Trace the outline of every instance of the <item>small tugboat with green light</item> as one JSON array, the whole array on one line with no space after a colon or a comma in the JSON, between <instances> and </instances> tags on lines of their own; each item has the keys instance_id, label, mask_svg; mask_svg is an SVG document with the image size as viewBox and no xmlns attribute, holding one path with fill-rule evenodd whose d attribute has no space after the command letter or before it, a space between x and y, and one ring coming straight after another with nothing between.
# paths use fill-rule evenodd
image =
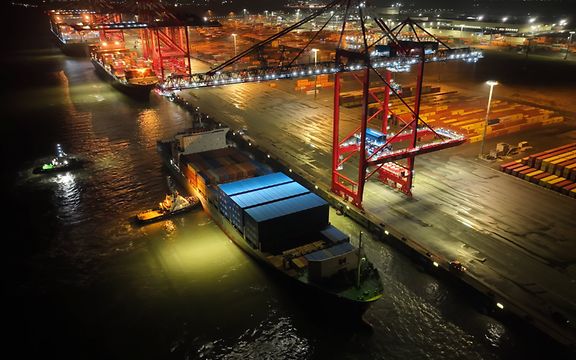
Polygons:
<instances>
[{"instance_id":1,"label":"small tugboat with green light","mask_svg":"<svg viewBox=\"0 0 576 360\"><path fill-rule=\"evenodd\" d=\"M79 168L83 166L83 161L77 157L68 155L63 151L61 144L56 144L56 156L51 161L33 169L33 173L37 174L58 172L71 170Z\"/></svg>"},{"instance_id":2,"label":"small tugboat with green light","mask_svg":"<svg viewBox=\"0 0 576 360\"><path fill-rule=\"evenodd\" d=\"M186 197L179 195L177 191L176 191L171 194L167 195L163 201L159 203L157 208L143 211L136 215L137 222L144 224L163 220L173 215L174 215L192 210L195 207L200 203L196 197L192 196Z\"/></svg>"}]
</instances>

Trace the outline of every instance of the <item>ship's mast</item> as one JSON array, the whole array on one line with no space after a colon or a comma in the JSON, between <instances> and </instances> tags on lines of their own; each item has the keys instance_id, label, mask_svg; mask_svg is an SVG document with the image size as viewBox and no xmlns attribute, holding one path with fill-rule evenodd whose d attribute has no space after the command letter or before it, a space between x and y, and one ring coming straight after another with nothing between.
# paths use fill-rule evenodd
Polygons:
<instances>
[{"instance_id":1,"label":"ship's mast","mask_svg":"<svg viewBox=\"0 0 576 360\"><path fill-rule=\"evenodd\" d=\"M358 259L357 270L356 287L359 288L360 286L360 276L361 272L362 256L361 252L362 248L362 239L363 233L361 230L359 235L358 254Z\"/></svg>"}]
</instances>

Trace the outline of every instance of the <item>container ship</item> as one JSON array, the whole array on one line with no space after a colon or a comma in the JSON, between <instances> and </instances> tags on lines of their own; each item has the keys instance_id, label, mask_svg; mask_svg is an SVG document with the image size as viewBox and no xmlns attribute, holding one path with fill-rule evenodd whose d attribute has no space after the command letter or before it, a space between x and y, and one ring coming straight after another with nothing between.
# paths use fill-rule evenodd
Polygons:
<instances>
[{"instance_id":1,"label":"container ship","mask_svg":"<svg viewBox=\"0 0 576 360\"><path fill-rule=\"evenodd\" d=\"M89 57L92 49L97 46L100 40L100 35L98 31L77 31L72 25L77 23L83 20L82 15L68 12L55 12L50 12L50 29L57 45L65 55L75 57Z\"/></svg>"},{"instance_id":2,"label":"container ship","mask_svg":"<svg viewBox=\"0 0 576 360\"><path fill-rule=\"evenodd\" d=\"M151 65L150 61L143 58L139 58L136 52L125 48L108 48L109 44L103 43L91 52L91 60L98 74L112 84L115 88L132 97L142 100L148 100L150 92L158 83L158 79Z\"/></svg>"},{"instance_id":3,"label":"container ship","mask_svg":"<svg viewBox=\"0 0 576 360\"><path fill-rule=\"evenodd\" d=\"M366 309L383 296L383 288L379 272L363 255L360 248L351 244L350 237L329 223L329 204L324 200L282 172L275 172L268 166L254 160L253 156L228 145L226 139L228 128L213 128L176 134L174 139L158 142L158 151L175 179L189 192L198 198L205 210L233 242L259 262L288 278L324 299L328 297L331 305L345 306L344 314L360 321Z\"/></svg>"}]
</instances>

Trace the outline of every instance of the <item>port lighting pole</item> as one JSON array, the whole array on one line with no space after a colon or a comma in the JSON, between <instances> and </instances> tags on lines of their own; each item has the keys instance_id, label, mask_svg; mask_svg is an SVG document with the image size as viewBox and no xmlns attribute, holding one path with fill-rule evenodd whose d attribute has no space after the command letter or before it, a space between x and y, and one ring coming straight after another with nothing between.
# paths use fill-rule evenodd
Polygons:
<instances>
[{"instance_id":1,"label":"port lighting pole","mask_svg":"<svg viewBox=\"0 0 576 360\"><path fill-rule=\"evenodd\" d=\"M485 83L490 86L489 96L488 101L485 120L484 124L483 131L481 146L479 156L479 158L482 158L483 156L485 142L487 126L488 125L489 115L493 90L494 86L498 85L497 81L490 80Z\"/></svg>"},{"instance_id":2,"label":"port lighting pole","mask_svg":"<svg viewBox=\"0 0 576 360\"><path fill-rule=\"evenodd\" d=\"M234 49L234 56L237 56L237 34L235 33L232 34L233 39Z\"/></svg>"},{"instance_id":3,"label":"port lighting pole","mask_svg":"<svg viewBox=\"0 0 576 360\"><path fill-rule=\"evenodd\" d=\"M318 75L317 74L315 75L314 90L314 98L316 101L317 95L317 79ZM317 54L319 50L320 49L314 48L313 47L312 51L314 54L314 64L316 68L317 61ZM315 70L316 73L316 69Z\"/></svg>"},{"instance_id":4,"label":"port lighting pole","mask_svg":"<svg viewBox=\"0 0 576 360\"><path fill-rule=\"evenodd\" d=\"M565 57L564 55L564 60L566 60L568 56L569 53L572 40L572 37L575 32L574 31L570 31L569 34L570 34L568 40L566 50Z\"/></svg>"}]
</instances>

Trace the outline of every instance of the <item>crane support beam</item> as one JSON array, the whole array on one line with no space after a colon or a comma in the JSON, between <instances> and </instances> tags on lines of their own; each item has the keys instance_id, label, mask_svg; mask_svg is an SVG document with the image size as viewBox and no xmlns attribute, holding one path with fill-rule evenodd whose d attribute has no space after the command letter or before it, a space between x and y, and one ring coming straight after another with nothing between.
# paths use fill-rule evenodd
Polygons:
<instances>
[{"instance_id":1,"label":"crane support beam","mask_svg":"<svg viewBox=\"0 0 576 360\"><path fill-rule=\"evenodd\" d=\"M164 90L175 90L190 89L214 86L286 79L295 79L325 74L334 74L340 72L356 72L364 69L366 65L362 57L355 61L350 61L346 64L331 61L306 64L295 64L283 66L263 67L252 69L244 69L214 72L198 73L187 75L169 76L160 87ZM393 71L397 71L418 63L418 56L408 56L406 57L375 57L370 59L372 68L380 68ZM437 54L426 56L425 62L435 62L456 59L473 62L482 56L481 52L471 48L466 48L442 52Z\"/></svg>"},{"instance_id":2,"label":"crane support beam","mask_svg":"<svg viewBox=\"0 0 576 360\"><path fill-rule=\"evenodd\" d=\"M448 148L454 147L460 145L466 141L464 137L457 139L452 139L441 142L427 144L410 149L410 148L391 152L376 159L377 160L367 161L367 166L375 166L383 163L395 161L412 157Z\"/></svg>"}]
</instances>

